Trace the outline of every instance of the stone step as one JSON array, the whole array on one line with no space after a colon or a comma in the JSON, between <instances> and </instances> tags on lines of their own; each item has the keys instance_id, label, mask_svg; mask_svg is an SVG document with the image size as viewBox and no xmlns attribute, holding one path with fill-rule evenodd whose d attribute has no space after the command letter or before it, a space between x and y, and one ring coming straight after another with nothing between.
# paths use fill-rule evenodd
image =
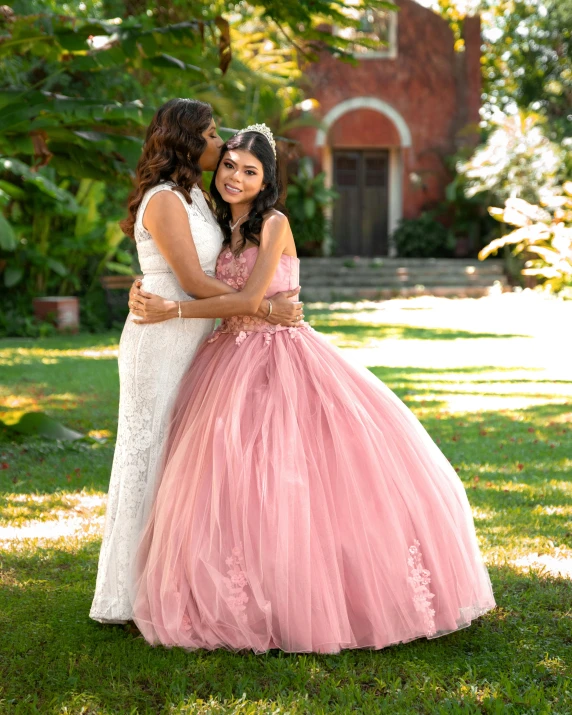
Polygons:
<instances>
[{"instance_id":1,"label":"stone step","mask_svg":"<svg viewBox=\"0 0 572 715\"><path fill-rule=\"evenodd\" d=\"M355 273L322 271L314 267L310 268L301 265L301 274L305 276L307 281L321 283L328 283L342 281L351 284L392 281L401 282L424 282L429 281L435 283L442 281L453 281L459 284L480 282L492 282L505 276L501 273L470 273L415 271L397 272L371 272Z\"/></svg>"},{"instance_id":2,"label":"stone step","mask_svg":"<svg viewBox=\"0 0 572 715\"><path fill-rule=\"evenodd\" d=\"M381 300L399 297L409 297L429 295L439 297L477 298L489 295L492 287L476 286L452 286L442 287L436 286L423 288L407 287L378 289L366 288L359 289L346 287L336 288L302 288L301 298L305 303L320 302L331 302L343 300L353 301L358 300ZM502 290L510 290L507 286L503 285Z\"/></svg>"},{"instance_id":3,"label":"stone step","mask_svg":"<svg viewBox=\"0 0 572 715\"><path fill-rule=\"evenodd\" d=\"M380 299L394 296L423 295L456 295L475 296L486 295L494 285L503 290L507 284L501 260L481 262L473 259L430 259L325 257L301 258L300 279L302 287L302 297L305 301L318 300L334 300L338 297L348 299Z\"/></svg>"},{"instance_id":4,"label":"stone step","mask_svg":"<svg viewBox=\"0 0 572 715\"><path fill-rule=\"evenodd\" d=\"M504 276L495 274L487 276L472 275L468 276L460 276L444 274L440 275L430 274L386 275L359 275L353 276L349 275L312 275L301 269L301 279L307 285L328 287L335 285L358 286L409 285L425 284L430 285L490 285L497 281L504 281Z\"/></svg>"},{"instance_id":5,"label":"stone step","mask_svg":"<svg viewBox=\"0 0 572 715\"><path fill-rule=\"evenodd\" d=\"M307 260L301 262L301 272L313 276L317 275L330 279L338 276L342 276L357 280L366 279L370 277L379 277L383 278L394 277L401 279L430 275L438 277L445 276L455 276L461 283L465 280L480 276L494 279L505 274L501 266L495 266L487 267L470 265L460 266L456 265L450 266L440 264L436 265L417 265L413 266L405 265L359 266L353 267L311 262Z\"/></svg>"},{"instance_id":6,"label":"stone step","mask_svg":"<svg viewBox=\"0 0 572 715\"><path fill-rule=\"evenodd\" d=\"M302 265L307 264L325 268L355 270L373 270L388 269L393 270L401 267L411 269L418 267L445 270L464 270L468 267L478 270L502 273L504 269L503 260L487 260L483 262L473 259L456 259L408 258L381 258L321 257L302 257L300 260Z\"/></svg>"},{"instance_id":7,"label":"stone step","mask_svg":"<svg viewBox=\"0 0 572 715\"><path fill-rule=\"evenodd\" d=\"M303 285L310 287L339 287L343 286L350 287L393 287L423 285L440 286L456 286L460 285L489 286L497 281L505 282L505 277L501 275L494 275L484 276L474 275L460 276L444 274L412 274L399 276L393 275L380 276L376 275L345 275L340 274L333 276L318 274L312 275L301 268L300 279Z\"/></svg>"},{"instance_id":8,"label":"stone step","mask_svg":"<svg viewBox=\"0 0 572 715\"><path fill-rule=\"evenodd\" d=\"M461 273L475 271L480 272L503 273L503 266L496 264L492 265L482 264L429 264L431 263L419 264L393 263L389 264L365 264L347 265L336 263L323 262L318 260L306 259L301 259L301 265L309 265L318 266L321 270L356 272L371 272L405 270L411 271L418 270L424 270L444 272L452 271Z\"/></svg>"}]
</instances>

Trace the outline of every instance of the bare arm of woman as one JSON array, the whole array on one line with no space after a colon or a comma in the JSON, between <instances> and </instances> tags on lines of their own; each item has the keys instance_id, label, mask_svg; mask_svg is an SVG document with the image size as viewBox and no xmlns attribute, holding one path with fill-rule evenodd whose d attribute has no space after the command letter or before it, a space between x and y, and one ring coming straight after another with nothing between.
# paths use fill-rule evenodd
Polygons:
<instances>
[{"instance_id":1,"label":"bare arm of woman","mask_svg":"<svg viewBox=\"0 0 572 715\"><path fill-rule=\"evenodd\" d=\"M206 298L227 293L231 293L235 290L223 282L205 274L201 266L189 224L188 216L182 203L181 196L175 196L173 191L160 191L151 198L143 216L144 227L150 232L157 246L175 274L180 285L185 292L197 298Z\"/></svg>"},{"instance_id":2,"label":"bare arm of woman","mask_svg":"<svg viewBox=\"0 0 572 715\"><path fill-rule=\"evenodd\" d=\"M292 240L291 230L287 218L277 212L264 221L260 239L260 246L256 262L251 274L243 290L239 292L192 301L180 302L181 317L192 318L223 318L238 315L255 315L273 278L284 250ZM179 305L177 301L168 301L168 318L178 316ZM151 318L133 321L140 323L158 322L166 318L162 317L158 320ZM298 289L287 292L295 295ZM300 307L296 316L302 315ZM291 324L299 322L292 319Z\"/></svg>"},{"instance_id":3,"label":"bare arm of woman","mask_svg":"<svg viewBox=\"0 0 572 715\"><path fill-rule=\"evenodd\" d=\"M266 319L271 323L277 325L289 326L296 325L299 320L303 319L303 303L299 301L294 302L290 299L300 293L300 287L287 291L283 291L274 295L269 299L263 299L255 317ZM165 321L178 316L178 302L177 305L177 313L173 314L172 310L174 302L152 293L148 293L141 288L142 282L139 278L132 285L129 295L129 305L131 312L143 318L145 323ZM181 308L181 317L193 317L184 315L183 302ZM269 316L270 308L269 302L272 301L272 312Z\"/></svg>"}]
</instances>

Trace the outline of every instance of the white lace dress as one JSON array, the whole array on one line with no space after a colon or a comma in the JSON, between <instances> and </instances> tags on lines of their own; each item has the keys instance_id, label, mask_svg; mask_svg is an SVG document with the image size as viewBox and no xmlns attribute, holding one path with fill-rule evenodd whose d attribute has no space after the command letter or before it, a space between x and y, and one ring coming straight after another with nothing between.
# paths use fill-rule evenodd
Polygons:
<instances>
[{"instance_id":1,"label":"white lace dress","mask_svg":"<svg viewBox=\"0 0 572 715\"><path fill-rule=\"evenodd\" d=\"M117 438L108 495L107 512L103 541L100 554L95 595L90 613L92 619L102 622L124 622L132 618L129 594L133 556L154 495L171 408L181 379L201 342L213 329L214 321L210 319L175 319L156 324L141 326L133 324L131 314L127 319L121 338L119 350L120 399ZM172 184L165 183L148 190L139 209L135 225L135 236L139 260L144 277L143 289L171 300L192 300L182 289L170 267L161 254L149 232L143 227L142 220L149 199L158 191L171 190ZM188 205L180 193L175 192L185 206L201 266L208 275L214 276L217 258L222 246L222 234L200 189L196 187L191 192L192 204Z\"/></svg>"}]
</instances>

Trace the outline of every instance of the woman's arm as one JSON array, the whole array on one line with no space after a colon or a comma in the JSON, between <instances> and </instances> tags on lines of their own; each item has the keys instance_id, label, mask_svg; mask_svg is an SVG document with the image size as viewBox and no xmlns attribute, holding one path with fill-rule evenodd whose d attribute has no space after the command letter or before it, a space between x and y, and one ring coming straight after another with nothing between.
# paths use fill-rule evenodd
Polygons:
<instances>
[{"instance_id":1,"label":"woman's arm","mask_svg":"<svg viewBox=\"0 0 572 715\"><path fill-rule=\"evenodd\" d=\"M143 323L154 323L161 322L178 317L178 302L165 299L155 294L149 293L141 289L141 280L137 279L132 285L129 295L129 306L132 313L143 319ZM262 301L256 316L276 325L290 326L296 325L299 320L303 319L303 302L292 302L291 298L300 293L300 287L288 291L280 292ZM181 303L181 317L190 317L185 315L186 311L184 307L187 301ZM272 304L272 311L270 315L270 300Z\"/></svg>"},{"instance_id":2,"label":"woman's arm","mask_svg":"<svg viewBox=\"0 0 572 715\"><path fill-rule=\"evenodd\" d=\"M239 315L255 315L259 309L266 291L272 280L283 252L291 235L289 224L285 216L277 213L265 220L260 238L260 246L256 262L252 272L243 290L236 293L223 295L192 301L180 302L181 317L190 318L224 318ZM170 301L169 317L177 317L179 313L179 303L175 301ZM295 317L299 317L301 313L301 304L297 304ZM133 322L141 323L150 322L159 322L153 319L145 319ZM136 315L141 311L135 310Z\"/></svg>"},{"instance_id":3,"label":"woman's arm","mask_svg":"<svg viewBox=\"0 0 572 715\"><path fill-rule=\"evenodd\" d=\"M157 246L175 274L180 285L185 292L197 298L205 298L235 292L233 288L225 283L205 274L201 266L189 224L188 215L182 203L183 197L171 191L160 191L151 198L143 216L144 227L150 232Z\"/></svg>"}]
</instances>

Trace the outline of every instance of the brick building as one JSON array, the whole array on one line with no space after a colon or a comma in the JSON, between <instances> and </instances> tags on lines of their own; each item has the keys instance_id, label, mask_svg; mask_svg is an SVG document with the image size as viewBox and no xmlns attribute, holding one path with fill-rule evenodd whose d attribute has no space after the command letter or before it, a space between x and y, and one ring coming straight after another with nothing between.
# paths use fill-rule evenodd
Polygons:
<instances>
[{"instance_id":1,"label":"brick building","mask_svg":"<svg viewBox=\"0 0 572 715\"><path fill-rule=\"evenodd\" d=\"M411 0L396 0L399 12L370 15L364 21L364 30L370 38L383 37L387 43L377 51L356 52L357 65L346 64L326 54L307 68L308 93L319 101L318 113L325 129L303 128L294 133L303 146L303 154L311 159L313 172L326 171L328 185L335 187L340 195L333 210L333 233L335 252L341 255L394 255L391 235L402 217L412 218L444 197L444 190L450 179L445 161L464 142L471 141L470 129L479 121L481 86L480 53L480 18L468 16L464 23L464 51L455 51L453 33L441 16Z\"/></svg>"}]
</instances>

